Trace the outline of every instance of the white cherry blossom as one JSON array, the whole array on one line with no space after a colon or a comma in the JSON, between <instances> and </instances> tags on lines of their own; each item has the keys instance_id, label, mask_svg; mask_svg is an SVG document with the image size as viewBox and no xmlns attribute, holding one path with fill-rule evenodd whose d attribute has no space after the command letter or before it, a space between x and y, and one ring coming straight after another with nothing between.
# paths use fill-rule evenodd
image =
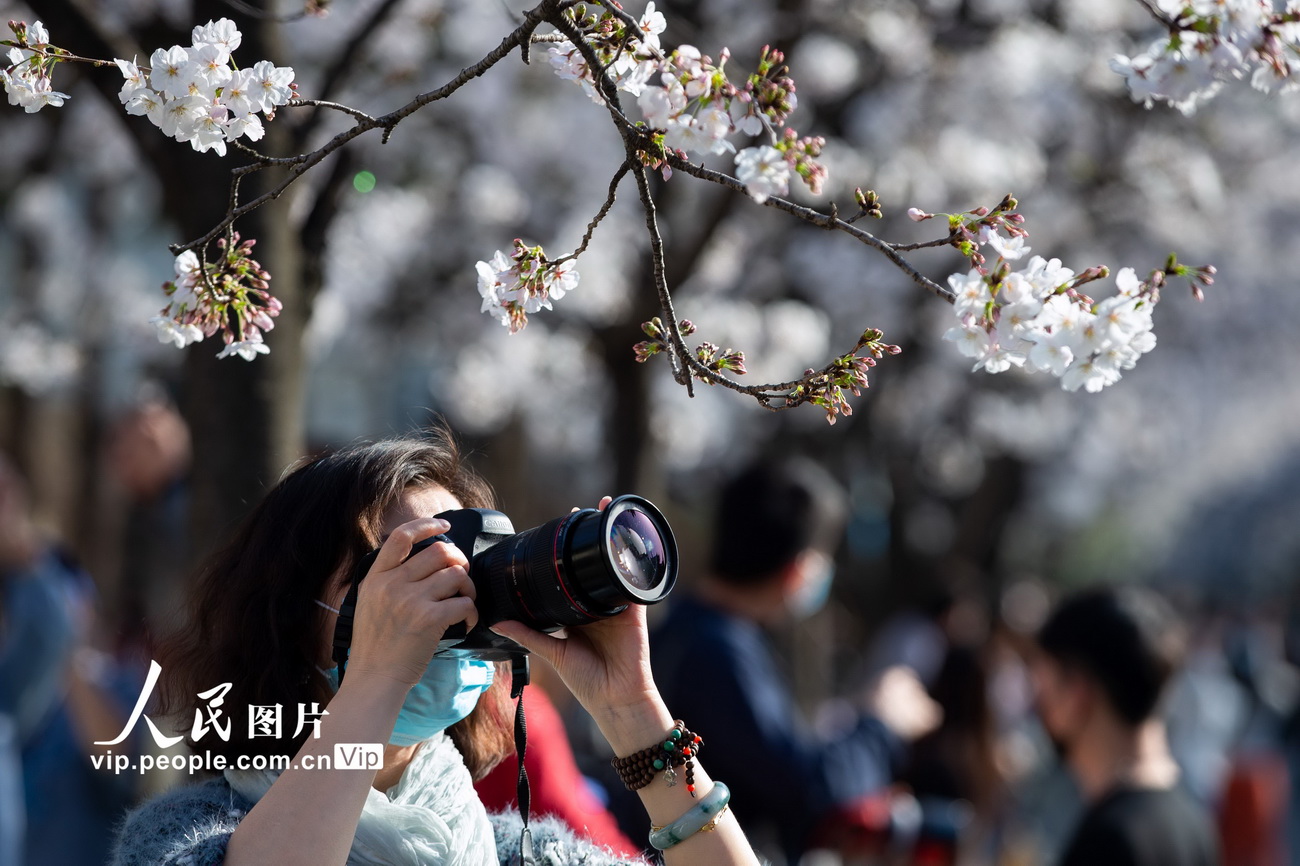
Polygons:
<instances>
[{"instance_id":1,"label":"white cherry blossom","mask_svg":"<svg viewBox=\"0 0 1300 866\"><path fill-rule=\"evenodd\" d=\"M170 98L175 99L188 96L191 81L186 75L190 63L188 54L185 49L179 46L173 46L168 49L158 49L153 52L150 61L150 82L153 88Z\"/></svg>"},{"instance_id":2,"label":"white cherry blossom","mask_svg":"<svg viewBox=\"0 0 1300 866\"><path fill-rule=\"evenodd\" d=\"M294 70L289 67L277 67L269 61L260 61L252 67L252 86L250 90L250 98L257 103L262 113L271 112L277 107L285 104L292 96L291 84L294 77Z\"/></svg>"},{"instance_id":3,"label":"white cherry blossom","mask_svg":"<svg viewBox=\"0 0 1300 866\"><path fill-rule=\"evenodd\" d=\"M639 37L643 45L656 50L660 48L659 35L663 33L666 28L666 21L664 15L655 9L655 4L653 0L647 4L644 12L638 24Z\"/></svg>"},{"instance_id":4,"label":"white cherry blossom","mask_svg":"<svg viewBox=\"0 0 1300 866\"><path fill-rule=\"evenodd\" d=\"M114 62L122 73L125 80L119 94L119 100L126 106L130 101L140 90L148 89L149 83L147 76L141 71L135 62L118 59Z\"/></svg>"},{"instance_id":5,"label":"white cherry blossom","mask_svg":"<svg viewBox=\"0 0 1300 866\"><path fill-rule=\"evenodd\" d=\"M1062 376L1062 386L1065 390L1073 392L1082 387L1089 393L1096 393L1118 380L1119 376L1118 372L1107 368L1090 359L1075 362Z\"/></svg>"},{"instance_id":6,"label":"white cherry blossom","mask_svg":"<svg viewBox=\"0 0 1300 866\"><path fill-rule=\"evenodd\" d=\"M1008 261L1018 260L1030 251L1030 247L1026 246L1024 236L1006 237L986 226L981 229L980 236L981 243L988 245L1004 259Z\"/></svg>"},{"instance_id":7,"label":"white cherry blossom","mask_svg":"<svg viewBox=\"0 0 1300 866\"><path fill-rule=\"evenodd\" d=\"M1034 368L1041 371L1048 372L1057 377L1061 377L1074 359L1073 351L1057 339L1055 335L1040 331L1035 336L1033 345L1028 353L1029 364Z\"/></svg>"},{"instance_id":8,"label":"white cherry blossom","mask_svg":"<svg viewBox=\"0 0 1300 866\"><path fill-rule=\"evenodd\" d=\"M953 274L948 277L947 281L955 296L954 309L959 318L969 315L983 316L985 308L993 299L990 289L979 271L972 270L965 274Z\"/></svg>"},{"instance_id":9,"label":"white cherry blossom","mask_svg":"<svg viewBox=\"0 0 1300 866\"><path fill-rule=\"evenodd\" d=\"M764 203L771 195L783 195L787 194L791 171L790 166L779 150L765 145L743 149L736 155L737 179L744 183L749 194L757 203Z\"/></svg>"},{"instance_id":10,"label":"white cherry blossom","mask_svg":"<svg viewBox=\"0 0 1300 866\"><path fill-rule=\"evenodd\" d=\"M222 48L228 57L241 45L242 35L233 21L223 18L216 21L209 21L206 25L195 26L192 31L192 44L196 46L205 45L214 45Z\"/></svg>"},{"instance_id":11,"label":"white cherry blossom","mask_svg":"<svg viewBox=\"0 0 1300 866\"><path fill-rule=\"evenodd\" d=\"M234 341L226 345L216 357L220 359L237 355L247 361L252 361L260 354L269 354L269 348L263 341L259 340L250 340Z\"/></svg>"},{"instance_id":12,"label":"white cherry blossom","mask_svg":"<svg viewBox=\"0 0 1300 866\"><path fill-rule=\"evenodd\" d=\"M202 340L204 335L201 329L194 325L190 324L183 325L166 316L155 316L148 321L156 327L158 340L163 343L170 343L180 348Z\"/></svg>"},{"instance_id":13,"label":"white cherry blossom","mask_svg":"<svg viewBox=\"0 0 1300 866\"><path fill-rule=\"evenodd\" d=\"M959 352L967 357L980 358L984 357L989 350L991 341L989 333L983 326L976 324L962 324L951 328L944 334L943 339L955 343Z\"/></svg>"}]
</instances>

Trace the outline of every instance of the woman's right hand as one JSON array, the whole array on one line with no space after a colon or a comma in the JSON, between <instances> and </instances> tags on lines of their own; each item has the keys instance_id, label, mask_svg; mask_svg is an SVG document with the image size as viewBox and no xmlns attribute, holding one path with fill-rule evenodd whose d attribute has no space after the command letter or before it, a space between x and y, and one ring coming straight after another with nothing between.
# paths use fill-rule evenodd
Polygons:
<instances>
[{"instance_id":1,"label":"woman's right hand","mask_svg":"<svg viewBox=\"0 0 1300 866\"><path fill-rule=\"evenodd\" d=\"M411 548L418 542L447 531L451 526L440 518L422 518L399 525L385 540L370 570L359 585L351 652L346 673L362 673L394 679L409 686L419 682L443 634L453 624L464 622L468 630L478 622L474 587L468 575L468 559L454 544L437 542L411 556Z\"/></svg>"}]
</instances>

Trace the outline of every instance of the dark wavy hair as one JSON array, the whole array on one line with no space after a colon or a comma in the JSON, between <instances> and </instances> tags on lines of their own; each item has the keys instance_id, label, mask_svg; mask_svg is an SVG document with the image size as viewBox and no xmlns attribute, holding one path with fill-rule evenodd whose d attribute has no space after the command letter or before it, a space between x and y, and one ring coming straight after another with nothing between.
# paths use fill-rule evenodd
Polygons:
<instances>
[{"instance_id":1,"label":"dark wavy hair","mask_svg":"<svg viewBox=\"0 0 1300 866\"><path fill-rule=\"evenodd\" d=\"M196 695L224 683L232 683L221 708L232 725L228 742L210 730L196 746L232 760L239 755L294 755L309 736L311 725L294 738L299 704L328 704L333 691L319 669L328 613L313 600L328 599L361 556L380 545L384 513L408 490L437 484L458 498L464 507L494 507L490 485L468 467L454 438L444 427L421 436L359 444L298 463L265 497L201 571L190 599L188 624L162 646L161 711L187 730L196 710L206 711L207 703ZM451 732L477 776L486 771L483 765L498 759L499 743L509 743L508 707L495 686L473 715ZM282 705L282 738L249 737L248 706Z\"/></svg>"},{"instance_id":2,"label":"dark wavy hair","mask_svg":"<svg viewBox=\"0 0 1300 866\"><path fill-rule=\"evenodd\" d=\"M1129 585L1097 587L1081 591L1062 602L1038 633L1038 643L1042 650L1065 666L1083 670L1095 679L1120 718L1134 727L1155 715L1163 690L1181 663L1186 649L1186 632L1178 616L1162 597L1143 587Z\"/></svg>"},{"instance_id":3,"label":"dark wavy hair","mask_svg":"<svg viewBox=\"0 0 1300 866\"><path fill-rule=\"evenodd\" d=\"M711 566L716 577L734 585L752 585L763 583L810 548L832 555L842 535L847 513L847 497L842 485L823 467L810 458L798 455L762 457L728 480L720 490L715 510Z\"/></svg>"}]
</instances>

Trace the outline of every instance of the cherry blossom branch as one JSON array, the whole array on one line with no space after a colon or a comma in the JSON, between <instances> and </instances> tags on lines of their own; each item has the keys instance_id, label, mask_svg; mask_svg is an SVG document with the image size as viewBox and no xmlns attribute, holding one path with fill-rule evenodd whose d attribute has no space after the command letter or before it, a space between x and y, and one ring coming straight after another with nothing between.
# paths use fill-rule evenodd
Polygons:
<instances>
[{"instance_id":1,"label":"cherry blossom branch","mask_svg":"<svg viewBox=\"0 0 1300 866\"><path fill-rule=\"evenodd\" d=\"M666 352L675 380L693 395L694 379L749 395L770 410L811 403L824 407L830 422L851 412L844 391L858 394L877 358L900 351L874 329L865 330L852 351L789 382L745 386L724 373L745 374L743 353L704 342L690 352L684 339L695 327L675 314L662 237L646 170L676 171L719 185L822 229L843 232L880 253L919 286L953 305L960 323L945 336L990 373L1029 363L1063 378L1063 388L1097 390L1114 381L1153 345L1149 317L1166 275L1188 276L1196 293L1214 280L1212 267L1190 268L1171 260L1159 277L1140 284L1127 268L1117 278L1121 294L1097 304L1077 289L1109 273L1103 266L1077 274L1037 255L1019 272L1010 265L1030 251L1015 198L1008 194L997 207L934 215L913 207L907 214L917 222L943 217L949 229L944 237L916 243L891 243L854 224L882 212L875 191L855 190L856 212L847 218L794 203L786 197L792 178L819 194L826 178L821 137L801 136L786 122L797 102L782 52L763 48L755 71L736 85L724 69L731 55L724 47L717 63L689 44L664 54L657 39L667 23L650 5L639 21L611 0L598 0L600 15L572 0L542 0L498 46L441 87L418 95L395 110L377 117L327 98L338 77L327 73L321 98L299 98L292 70L261 61L245 72L229 56L239 41L238 29L226 18L193 29L193 46L155 50L150 67L114 60L127 82L118 96L131 114L146 115L169 136L224 155L229 142L255 160L231 170L227 214L206 235L173 247L177 279L166 286L171 303L158 320L161 338L183 345L214 333L229 300L238 316L238 338L225 323L227 351L250 359L267 351L260 337L280 307L265 290L268 276L249 256L253 241L240 242L232 226L238 218L281 195L293 182L337 150L374 128L386 144L400 121L436 101L447 98L518 48L526 65L533 43L557 43L547 54L558 75L578 82L607 113L624 146L624 157L610 181L608 193L573 253L555 260L516 239L512 257L500 252L477 266L484 310L497 316L514 332L577 285L580 277L573 266L613 207L622 178L634 173L651 251L651 269L661 315L642 325L650 340L633 347L639 361ZM108 65L51 47L44 25L12 22L11 65L0 72L9 100L30 112L68 99L51 86L50 69L66 60ZM269 119L282 104L315 109L296 132L299 143L307 138L325 109L347 114L355 123L315 150L286 157L267 157L238 140L258 141L264 133L259 111ZM969 273L949 275L947 288L924 276L903 253L950 245L970 261ZM1261 24L1264 42L1250 47L1278 80L1263 82L1266 90L1292 74L1282 52L1281 27L1300 17L1289 11ZM272 167L287 169L284 179L250 202L239 201L243 176ZM349 63L397 0L384 0L342 55ZM1218 18L1197 19L1190 11L1169 25L1220 38ZM1160 60L1142 57L1111 62L1134 81ZM689 159L736 152L734 176ZM622 91L634 95L644 121L631 122L620 102ZM208 244L221 236L222 262L208 262ZM727 136L742 133L755 143L737 152ZM545 21L559 32L540 36L534 30ZM1176 105L1189 112L1201 96L1194 95ZM988 246L998 257L990 266L980 249ZM1173 33L1169 57L1181 50ZM1153 89L1144 98L1166 98Z\"/></svg>"},{"instance_id":2,"label":"cherry blossom branch","mask_svg":"<svg viewBox=\"0 0 1300 866\"><path fill-rule=\"evenodd\" d=\"M843 231L861 242L878 250L920 286L951 303L954 297L951 291L924 276L898 252L904 247L886 242L834 214L825 214L796 204L778 196L769 196L764 204L792 215L821 228ZM603 62L568 19L561 14L555 14L547 20L563 33L580 51L590 68L601 70L596 80L602 91L605 105L623 141L629 159L638 159L637 153L654 149L653 137L646 128L632 123L617 106L617 88L608 75L609 64ZM668 151L666 161L672 168L747 195L747 187L736 178L691 162ZM638 27L636 19L611 4L607 8L629 27ZM950 241L946 238L926 245L944 246Z\"/></svg>"},{"instance_id":3,"label":"cherry blossom branch","mask_svg":"<svg viewBox=\"0 0 1300 866\"><path fill-rule=\"evenodd\" d=\"M446 98L474 79L483 75L516 48L529 44L535 28L550 16L570 4L564 0L544 0L535 9L526 14L524 22L501 41L499 45L474 64L466 68L443 86L419 95L394 111L379 117L369 117L360 112L332 103L323 103L319 106L344 111L357 119L356 125L339 133L314 151L283 158L262 158L255 162L232 170L232 191L231 204L223 218L204 235L186 243L169 245L174 254L206 246L228 229L237 219L268 202L278 199L297 179L332 153L361 135L374 129L383 129L382 142L386 143L399 122L430 103ZM239 205L237 195L237 178L269 167L284 167L289 169L289 176L255 199Z\"/></svg>"},{"instance_id":4,"label":"cherry blossom branch","mask_svg":"<svg viewBox=\"0 0 1300 866\"><path fill-rule=\"evenodd\" d=\"M720 350L706 342L692 354L685 344L684 335L694 332L694 326L687 320L677 321L667 281L662 238L657 226L656 209L643 166L637 166L634 170L651 244L653 280L666 321L657 318L642 325L651 340L637 346L637 357L641 362L666 348L676 382L686 386L688 395L694 396L693 378L755 398L763 408L778 411L809 403L822 406L827 412L828 421L833 424L837 414L849 415L853 412L842 392L846 387L856 395L867 386L866 370L875 365L875 359L886 353L897 355L899 348L881 342L882 332L868 329L850 352L836 358L819 371L807 370L802 378L780 383L748 385L721 374L718 369L731 369L745 373L743 354L729 350ZM866 347L870 357L858 357L857 353Z\"/></svg>"},{"instance_id":5,"label":"cherry blossom branch","mask_svg":"<svg viewBox=\"0 0 1300 866\"><path fill-rule=\"evenodd\" d=\"M1175 30L1180 29L1177 21L1169 16L1161 10L1150 0L1136 0L1151 16L1171 30Z\"/></svg>"},{"instance_id":6,"label":"cherry blossom branch","mask_svg":"<svg viewBox=\"0 0 1300 866\"><path fill-rule=\"evenodd\" d=\"M598 1L605 12L571 17L559 13L550 21L568 40L549 54L559 76L579 82L595 102L605 107L624 144L626 161L634 161L652 254L653 277L662 315L641 326L650 339L633 347L639 362L659 353L668 354L676 381L689 387L692 378L748 394L768 408L785 408L807 402L823 406L830 422L851 411L843 392L858 393L876 359L899 352L876 329L865 330L853 351L791 382L745 386L722 372L745 373L743 353L704 342L690 354L683 340L695 327L674 315L654 205L645 176L646 167L680 172L724 186L823 229L844 232L876 250L919 285L953 305L959 323L944 336L991 374L1025 364L1061 377L1064 389L1096 391L1115 381L1153 346L1151 311L1160 296L1156 279L1139 284L1131 267L1119 271L1116 296L1095 302L1078 288L1110 274L1103 265L1076 274L1055 260L1034 256L1018 271L1011 265L1030 251L1017 201L1009 193L998 205L949 214L933 214L911 207L907 215L919 223L942 216L948 229L944 237L910 244L891 243L853 225L863 217L882 215L875 192L856 190L857 213L843 219L832 202L828 214L785 199L791 179L798 178L817 194L825 180L825 168L816 162L825 141L800 135L785 122L796 102L782 53L763 48L756 71L739 88L723 70L730 56L725 47L717 63L687 44L665 56L657 47L666 23L652 8L637 22L611 2ZM576 282L576 274L566 273L558 295L548 287L562 275L547 273L543 254L520 247L512 267L499 252L492 266L480 262L480 290L486 305L515 331L525 325L528 313L546 307ZM971 263L969 272L949 275L946 288L921 274L903 253L950 245ZM736 132L769 140L737 152L735 177L689 160L688 151L704 156L736 151L727 138ZM1173 260L1162 273L1190 277L1194 295L1213 281L1213 267L1189 268ZM645 122L631 123L620 109L620 91L634 95ZM982 250L987 247L998 258L990 264Z\"/></svg>"},{"instance_id":7,"label":"cherry blossom branch","mask_svg":"<svg viewBox=\"0 0 1300 866\"><path fill-rule=\"evenodd\" d=\"M288 106L294 107L309 106L337 111L351 116L362 122L379 125L379 121L371 115L346 105L331 101L319 99L312 99L294 98L287 103Z\"/></svg>"},{"instance_id":8,"label":"cherry blossom branch","mask_svg":"<svg viewBox=\"0 0 1300 866\"><path fill-rule=\"evenodd\" d=\"M652 274L662 313L666 317L673 374L675 380L686 387L689 396L694 396L692 378L687 369L691 363L690 353L685 344L674 309L673 300L667 282L662 236L657 226L657 209L650 191L644 166L638 165L634 171L651 246Z\"/></svg>"},{"instance_id":9,"label":"cherry blossom branch","mask_svg":"<svg viewBox=\"0 0 1300 866\"><path fill-rule=\"evenodd\" d=\"M949 245L948 238L916 244L904 245L887 242L839 217L833 205L829 214L799 205L777 196L769 196L762 204L790 214L817 227L835 231L841 231L880 252L922 288L951 303L955 299L952 291L921 274L909 261L899 254L901 251ZM746 186L736 178L721 172L709 169L670 153L667 160L674 169L698 178L715 183L741 193L746 193Z\"/></svg>"}]
</instances>

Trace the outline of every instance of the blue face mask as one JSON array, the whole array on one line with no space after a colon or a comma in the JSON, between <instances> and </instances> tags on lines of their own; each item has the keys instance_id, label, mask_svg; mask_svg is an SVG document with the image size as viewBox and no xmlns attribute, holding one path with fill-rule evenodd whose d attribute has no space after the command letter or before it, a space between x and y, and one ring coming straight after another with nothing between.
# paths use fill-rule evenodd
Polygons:
<instances>
[{"instance_id":1,"label":"blue face mask","mask_svg":"<svg viewBox=\"0 0 1300 866\"><path fill-rule=\"evenodd\" d=\"M493 682L495 667L491 662L475 659L437 657L430 661L422 678L409 692L401 708L389 744L401 746L413 745L429 738L468 716L476 704L479 697ZM339 685L337 665L322 671L336 691ZM318 601L322 607L329 607Z\"/></svg>"},{"instance_id":2,"label":"blue face mask","mask_svg":"<svg viewBox=\"0 0 1300 866\"><path fill-rule=\"evenodd\" d=\"M495 667L491 662L475 659L456 659L439 657L431 660L421 680L411 689L402 706L389 742L394 745L408 746L425 740L468 716L475 706L481 694L492 684Z\"/></svg>"}]
</instances>

